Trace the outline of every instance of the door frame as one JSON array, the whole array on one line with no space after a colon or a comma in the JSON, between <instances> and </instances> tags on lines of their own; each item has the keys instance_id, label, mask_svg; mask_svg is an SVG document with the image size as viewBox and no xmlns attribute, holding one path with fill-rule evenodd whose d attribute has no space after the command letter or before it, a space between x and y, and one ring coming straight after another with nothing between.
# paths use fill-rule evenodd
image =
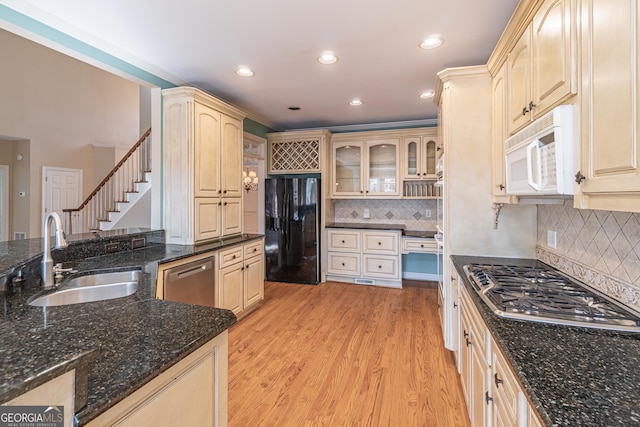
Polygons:
<instances>
[{"instance_id":1,"label":"door frame","mask_svg":"<svg viewBox=\"0 0 640 427\"><path fill-rule=\"evenodd\" d=\"M9 207L10 181L10 165L0 165L0 169L4 178L0 182L1 187L0 190L0 196L2 199L0 202L0 206L2 210L0 214L1 221L0 228L0 241L4 241L11 240L9 233L9 218L10 214Z\"/></svg>"},{"instance_id":2,"label":"door frame","mask_svg":"<svg viewBox=\"0 0 640 427\"><path fill-rule=\"evenodd\" d=\"M48 166L42 166L42 180L41 187L42 191L41 210L42 214L41 219L41 224L43 224L47 213L45 209L46 207L46 198L48 183L46 179L48 172L53 171L74 172L78 174L78 199L81 203L83 200L82 196L83 194L83 170L81 169L68 168ZM60 218L63 220L64 224L64 218Z\"/></svg>"},{"instance_id":3,"label":"door frame","mask_svg":"<svg viewBox=\"0 0 640 427\"><path fill-rule=\"evenodd\" d=\"M244 157L255 157L258 161L258 169L257 173L259 182L258 187L258 234L264 234L265 230L265 189L264 189L266 174L266 165L265 167L266 157L265 151L267 144L267 139L249 133L245 131L243 134L243 141L248 141L255 144L256 143L261 146L261 154L253 156L245 154L243 149L243 167L244 165ZM243 215L244 213L244 207L243 209Z\"/></svg>"}]
</instances>

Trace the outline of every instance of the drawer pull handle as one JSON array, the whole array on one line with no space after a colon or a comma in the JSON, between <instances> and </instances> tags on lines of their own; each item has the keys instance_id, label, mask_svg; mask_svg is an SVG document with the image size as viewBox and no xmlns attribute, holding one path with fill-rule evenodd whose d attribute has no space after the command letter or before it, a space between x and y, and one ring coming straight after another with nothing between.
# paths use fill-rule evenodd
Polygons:
<instances>
[{"instance_id":1,"label":"drawer pull handle","mask_svg":"<svg viewBox=\"0 0 640 427\"><path fill-rule=\"evenodd\" d=\"M424 244L421 244L420 247L423 248L424 248Z\"/></svg>"},{"instance_id":2,"label":"drawer pull handle","mask_svg":"<svg viewBox=\"0 0 640 427\"><path fill-rule=\"evenodd\" d=\"M381 269L382 267L380 264L378 268Z\"/></svg>"},{"instance_id":3,"label":"drawer pull handle","mask_svg":"<svg viewBox=\"0 0 640 427\"><path fill-rule=\"evenodd\" d=\"M253 248L255 249L252 251L257 252L257 248Z\"/></svg>"},{"instance_id":4,"label":"drawer pull handle","mask_svg":"<svg viewBox=\"0 0 640 427\"><path fill-rule=\"evenodd\" d=\"M379 242L378 241L378 245L381 245L383 243Z\"/></svg>"},{"instance_id":5,"label":"drawer pull handle","mask_svg":"<svg viewBox=\"0 0 640 427\"><path fill-rule=\"evenodd\" d=\"M247 263L246 268L247 269L249 269L249 265Z\"/></svg>"},{"instance_id":6,"label":"drawer pull handle","mask_svg":"<svg viewBox=\"0 0 640 427\"><path fill-rule=\"evenodd\" d=\"M345 240L342 240L342 244L345 244Z\"/></svg>"},{"instance_id":7,"label":"drawer pull handle","mask_svg":"<svg viewBox=\"0 0 640 427\"><path fill-rule=\"evenodd\" d=\"M454 308L457 308L458 304L457 306L457 303L454 302L453 305Z\"/></svg>"},{"instance_id":8,"label":"drawer pull handle","mask_svg":"<svg viewBox=\"0 0 640 427\"><path fill-rule=\"evenodd\" d=\"M236 257L235 253L232 257L232 259L235 259Z\"/></svg>"},{"instance_id":9,"label":"drawer pull handle","mask_svg":"<svg viewBox=\"0 0 640 427\"><path fill-rule=\"evenodd\" d=\"M503 384L504 381L500 379L499 380L498 373L495 373L494 375L494 379L496 387L497 389L499 386L499 384Z\"/></svg>"},{"instance_id":10,"label":"drawer pull handle","mask_svg":"<svg viewBox=\"0 0 640 427\"><path fill-rule=\"evenodd\" d=\"M345 263L343 261L342 266L345 266Z\"/></svg>"},{"instance_id":11,"label":"drawer pull handle","mask_svg":"<svg viewBox=\"0 0 640 427\"><path fill-rule=\"evenodd\" d=\"M465 339L469 337L469 333L466 332L466 330L463 330L463 335Z\"/></svg>"}]
</instances>

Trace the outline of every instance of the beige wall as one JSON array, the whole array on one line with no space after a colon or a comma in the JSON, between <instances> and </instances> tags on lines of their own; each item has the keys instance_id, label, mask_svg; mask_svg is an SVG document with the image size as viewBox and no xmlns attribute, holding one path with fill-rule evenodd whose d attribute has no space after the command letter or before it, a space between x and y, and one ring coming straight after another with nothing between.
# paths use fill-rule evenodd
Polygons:
<instances>
[{"instance_id":1,"label":"beige wall","mask_svg":"<svg viewBox=\"0 0 640 427\"><path fill-rule=\"evenodd\" d=\"M13 238L14 232L28 232L30 219L32 215L29 202L30 182L30 141L26 140L10 140L0 139L0 164L9 165L9 171L10 188L9 201L10 210L9 215L9 237ZM24 191L26 193L25 197L20 197L19 193ZM18 155L22 155L22 160L17 160Z\"/></svg>"},{"instance_id":2,"label":"beige wall","mask_svg":"<svg viewBox=\"0 0 640 427\"><path fill-rule=\"evenodd\" d=\"M85 198L92 190L95 181L93 144L111 144L117 146L132 146L139 137L140 93L138 85L0 29L0 50L2 57L0 74L0 135L23 139L31 141L30 178L30 187L27 191L31 214L28 237L38 237L41 231L42 205L41 183L43 166L83 169L83 189Z\"/></svg>"}]
</instances>

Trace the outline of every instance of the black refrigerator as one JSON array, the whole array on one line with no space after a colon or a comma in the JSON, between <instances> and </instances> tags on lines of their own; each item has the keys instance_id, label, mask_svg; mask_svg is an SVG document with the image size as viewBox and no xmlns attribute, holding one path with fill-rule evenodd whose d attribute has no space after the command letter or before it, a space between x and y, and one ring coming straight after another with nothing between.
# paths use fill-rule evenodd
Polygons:
<instances>
[{"instance_id":1,"label":"black refrigerator","mask_svg":"<svg viewBox=\"0 0 640 427\"><path fill-rule=\"evenodd\" d=\"M266 179L265 186L265 244L266 280L275 281L310 284L318 284L320 280L320 245L319 232L321 195L320 191L321 179L308 178L274 178Z\"/></svg>"}]
</instances>

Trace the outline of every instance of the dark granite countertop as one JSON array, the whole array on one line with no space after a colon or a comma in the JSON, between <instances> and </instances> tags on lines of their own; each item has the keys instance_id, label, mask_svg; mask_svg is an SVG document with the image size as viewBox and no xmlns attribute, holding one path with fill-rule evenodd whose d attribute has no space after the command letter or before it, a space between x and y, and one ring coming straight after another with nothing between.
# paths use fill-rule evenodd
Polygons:
<instances>
[{"instance_id":1,"label":"dark granite countertop","mask_svg":"<svg viewBox=\"0 0 640 427\"><path fill-rule=\"evenodd\" d=\"M623 426L640 425L640 369L640 334L626 333L499 318L494 314L475 292L463 272L463 265L471 263L487 263L517 265L533 265L537 260L523 259L452 256L452 260L476 307L487 324L496 342L510 363L522 384L531 402L546 424L550 426Z\"/></svg>"},{"instance_id":2,"label":"dark granite countertop","mask_svg":"<svg viewBox=\"0 0 640 427\"><path fill-rule=\"evenodd\" d=\"M89 421L235 323L236 316L229 310L197 306L155 299L155 286L158 263L169 262L193 255L257 239L260 235L245 235L196 246L167 245L154 243L144 248L86 258L68 263L81 274L99 270L138 268L142 270L138 291L134 294L124 298L56 307L32 307L26 304L28 298L41 291L38 274L39 258L25 268L25 279L22 286L12 291L0 292L3 308L0 324L0 334L3 338L0 348L0 402L5 402L71 369L83 369L89 374L85 377L87 406L76 412L80 426ZM19 255L38 258L36 244L19 243L24 249ZM9 250L8 260L3 256L3 267L12 268L19 264L18 256L11 256L11 245L4 243ZM97 247L105 246L103 239L118 240L116 233L100 237L92 236L87 245L101 241ZM86 255L86 246L77 239L75 247L70 241L69 251ZM54 251L54 261L62 261L70 255ZM158 239L155 231L148 234L141 232L150 242ZM130 236L125 233L118 238L124 242L130 241Z\"/></svg>"}]
</instances>

